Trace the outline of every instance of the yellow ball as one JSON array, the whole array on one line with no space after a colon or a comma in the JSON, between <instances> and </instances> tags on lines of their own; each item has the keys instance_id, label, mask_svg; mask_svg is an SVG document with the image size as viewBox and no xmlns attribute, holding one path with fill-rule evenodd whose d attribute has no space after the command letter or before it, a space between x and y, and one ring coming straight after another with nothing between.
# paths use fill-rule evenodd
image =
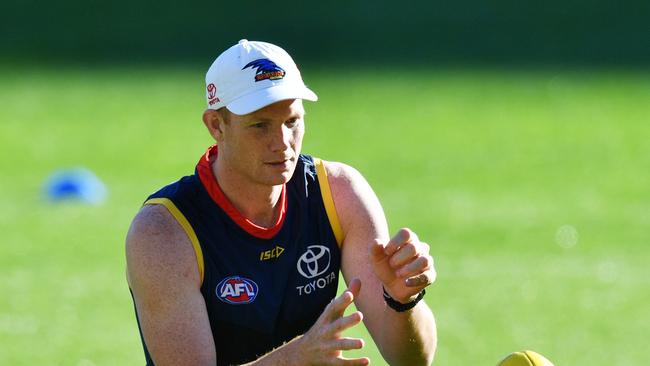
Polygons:
<instances>
[{"instance_id":1,"label":"yellow ball","mask_svg":"<svg viewBox=\"0 0 650 366\"><path fill-rule=\"evenodd\" d=\"M498 364L498 366L555 366L550 361L541 355L535 352L528 350L525 351L515 352L509 355Z\"/></svg>"}]
</instances>

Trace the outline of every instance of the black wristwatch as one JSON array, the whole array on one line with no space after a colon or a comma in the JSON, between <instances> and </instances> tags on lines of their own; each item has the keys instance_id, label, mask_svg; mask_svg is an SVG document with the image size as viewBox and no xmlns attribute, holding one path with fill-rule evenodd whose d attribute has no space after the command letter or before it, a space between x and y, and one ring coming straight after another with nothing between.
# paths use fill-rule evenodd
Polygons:
<instances>
[{"instance_id":1,"label":"black wristwatch","mask_svg":"<svg viewBox=\"0 0 650 366\"><path fill-rule=\"evenodd\" d=\"M389 307L398 312L404 312L411 309L416 306L418 302L422 300L426 292L423 288L415 299L407 303L401 303L394 299L389 295L383 286L383 296L386 303Z\"/></svg>"}]
</instances>

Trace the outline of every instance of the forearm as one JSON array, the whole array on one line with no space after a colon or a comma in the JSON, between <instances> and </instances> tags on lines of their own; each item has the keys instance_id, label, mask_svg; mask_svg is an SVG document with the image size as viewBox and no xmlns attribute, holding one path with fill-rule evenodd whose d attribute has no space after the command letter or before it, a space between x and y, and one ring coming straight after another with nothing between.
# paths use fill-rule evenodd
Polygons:
<instances>
[{"instance_id":1,"label":"forearm","mask_svg":"<svg viewBox=\"0 0 650 366\"><path fill-rule=\"evenodd\" d=\"M433 314L425 302L421 301L417 306L407 312L397 312L386 305L383 309L381 316L382 322L374 333L378 335L375 339L384 359L391 365L429 365L433 360L437 343L437 334L435 320Z\"/></svg>"},{"instance_id":2,"label":"forearm","mask_svg":"<svg viewBox=\"0 0 650 366\"><path fill-rule=\"evenodd\" d=\"M299 355L296 351L299 346L300 340L302 336L298 336L292 340L273 350L262 357L252 362L240 366L297 366L301 363L295 358Z\"/></svg>"},{"instance_id":3,"label":"forearm","mask_svg":"<svg viewBox=\"0 0 650 366\"><path fill-rule=\"evenodd\" d=\"M382 285L396 301L406 302L421 290L433 283L436 275L429 245L420 241L415 233L406 228L399 230L395 236L389 239L388 227L382 207L372 189L358 171L348 166L338 163L328 163L328 178L337 212L339 216L344 237L342 248L342 262L341 269L346 280L357 278L361 280L363 288L359 297L356 301L357 308L364 313L364 322L385 359L392 365L428 365L432 362L436 348L437 337L434 315L423 300L407 312L397 312L389 307L383 300Z\"/></svg>"}]
</instances>

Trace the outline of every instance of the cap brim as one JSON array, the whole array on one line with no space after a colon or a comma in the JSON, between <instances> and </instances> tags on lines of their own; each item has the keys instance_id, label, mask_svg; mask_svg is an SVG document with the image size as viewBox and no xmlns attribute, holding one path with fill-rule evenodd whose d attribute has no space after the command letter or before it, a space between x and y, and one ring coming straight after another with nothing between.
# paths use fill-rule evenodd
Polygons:
<instances>
[{"instance_id":1,"label":"cap brim","mask_svg":"<svg viewBox=\"0 0 650 366\"><path fill-rule=\"evenodd\" d=\"M312 101L318 101L317 95L305 86L289 86L284 84L274 86L245 95L229 103L226 107L230 112L239 115L245 115L253 112L279 101L293 99L302 99Z\"/></svg>"}]
</instances>

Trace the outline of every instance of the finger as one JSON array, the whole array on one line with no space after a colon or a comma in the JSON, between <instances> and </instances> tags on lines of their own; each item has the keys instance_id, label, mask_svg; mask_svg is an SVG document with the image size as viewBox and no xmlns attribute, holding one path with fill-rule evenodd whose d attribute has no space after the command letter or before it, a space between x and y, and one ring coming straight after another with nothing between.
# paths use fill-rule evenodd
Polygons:
<instances>
[{"instance_id":1,"label":"finger","mask_svg":"<svg viewBox=\"0 0 650 366\"><path fill-rule=\"evenodd\" d=\"M352 302L352 295L350 292L346 291L338 297L331 300L321 314L317 322L320 326L324 326L330 323L336 319L341 317L346 307L345 303Z\"/></svg>"},{"instance_id":2,"label":"finger","mask_svg":"<svg viewBox=\"0 0 650 366\"><path fill-rule=\"evenodd\" d=\"M411 261L405 264L400 268L396 272L396 276L404 278L413 276L424 272L428 270L433 267L433 260L430 256L426 255L424 256L419 256L411 259Z\"/></svg>"},{"instance_id":3,"label":"finger","mask_svg":"<svg viewBox=\"0 0 650 366\"><path fill-rule=\"evenodd\" d=\"M362 339L354 338L340 338L332 341L329 345L330 348L334 350L343 350L343 351L347 350L360 349L364 347L366 343Z\"/></svg>"},{"instance_id":4,"label":"finger","mask_svg":"<svg viewBox=\"0 0 650 366\"><path fill-rule=\"evenodd\" d=\"M417 236L414 232L407 228L403 228L398 231L394 237L390 239L390 240L385 247L385 254L390 256L399 249L399 247L408 242L417 241Z\"/></svg>"},{"instance_id":5,"label":"finger","mask_svg":"<svg viewBox=\"0 0 650 366\"><path fill-rule=\"evenodd\" d=\"M370 246L370 251L371 259L375 262L379 262L385 259L386 258L385 249L384 245L377 239L376 238Z\"/></svg>"},{"instance_id":6,"label":"finger","mask_svg":"<svg viewBox=\"0 0 650 366\"><path fill-rule=\"evenodd\" d=\"M339 357L334 364L334 365L341 366L362 366L369 365L370 363L370 359L366 357L351 359L347 358Z\"/></svg>"},{"instance_id":7,"label":"finger","mask_svg":"<svg viewBox=\"0 0 650 366\"><path fill-rule=\"evenodd\" d=\"M357 298L359 294L361 287L361 283L360 279L356 278L354 278L349 282L347 291L351 292L353 296L353 300Z\"/></svg>"},{"instance_id":8,"label":"finger","mask_svg":"<svg viewBox=\"0 0 650 366\"><path fill-rule=\"evenodd\" d=\"M390 258L389 263L392 268L396 269L400 267L413 260L413 259L417 254L417 249L413 243L406 243L399 248Z\"/></svg>"},{"instance_id":9,"label":"finger","mask_svg":"<svg viewBox=\"0 0 650 366\"><path fill-rule=\"evenodd\" d=\"M341 333L347 329L352 327L358 324L362 321L363 317L362 312L357 311L345 317L339 318L331 324L331 328L329 330L332 334L337 335Z\"/></svg>"},{"instance_id":10,"label":"finger","mask_svg":"<svg viewBox=\"0 0 650 366\"><path fill-rule=\"evenodd\" d=\"M328 306L325 311L328 313L328 317L330 320L338 318L342 316L346 309L353 301L355 297L355 291L357 296L360 288L360 281L358 279L350 281L354 291L350 291L349 289L345 291L338 297L333 300Z\"/></svg>"},{"instance_id":11,"label":"finger","mask_svg":"<svg viewBox=\"0 0 650 366\"><path fill-rule=\"evenodd\" d=\"M429 271L419 275L407 278L405 282L407 287L425 287L431 284L435 281L436 276L434 271Z\"/></svg>"}]
</instances>

